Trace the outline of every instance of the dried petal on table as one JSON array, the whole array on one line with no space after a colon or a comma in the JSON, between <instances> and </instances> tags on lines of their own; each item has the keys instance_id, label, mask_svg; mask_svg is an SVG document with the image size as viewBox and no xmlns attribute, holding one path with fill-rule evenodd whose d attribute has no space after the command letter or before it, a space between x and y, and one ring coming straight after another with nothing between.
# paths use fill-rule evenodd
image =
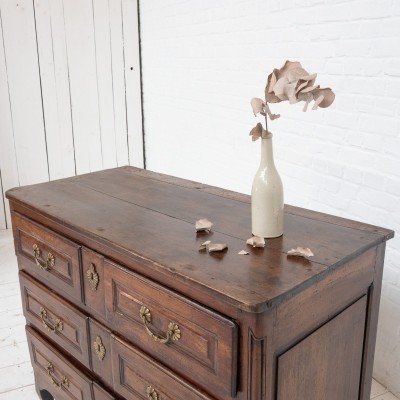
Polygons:
<instances>
[{"instance_id":1,"label":"dried petal on table","mask_svg":"<svg viewBox=\"0 0 400 400\"><path fill-rule=\"evenodd\" d=\"M205 250L207 247L211 242L209 239L208 241L206 241L200 245L199 250L199 251L201 250Z\"/></svg>"},{"instance_id":2,"label":"dried petal on table","mask_svg":"<svg viewBox=\"0 0 400 400\"><path fill-rule=\"evenodd\" d=\"M197 220L195 224L196 233L197 232L204 231L208 233L210 232L213 225L213 223L207 219L206 218L202 218L204 219Z\"/></svg>"},{"instance_id":3,"label":"dried petal on table","mask_svg":"<svg viewBox=\"0 0 400 400\"><path fill-rule=\"evenodd\" d=\"M258 236L254 236L250 238L245 242L248 244L254 247L261 247L261 248L265 247L265 242L264 238L256 237Z\"/></svg>"},{"instance_id":4,"label":"dried petal on table","mask_svg":"<svg viewBox=\"0 0 400 400\"><path fill-rule=\"evenodd\" d=\"M207 249L209 253L214 252L222 251L227 248L227 244L211 243L207 245Z\"/></svg>"},{"instance_id":5,"label":"dried petal on table","mask_svg":"<svg viewBox=\"0 0 400 400\"><path fill-rule=\"evenodd\" d=\"M240 255L249 255L249 252L245 251L246 250L242 250L237 253Z\"/></svg>"},{"instance_id":6,"label":"dried petal on table","mask_svg":"<svg viewBox=\"0 0 400 400\"><path fill-rule=\"evenodd\" d=\"M228 247L227 244L213 243L209 240L207 241L206 241L199 247L199 251L204 250L206 249L209 253L214 252L222 251Z\"/></svg>"},{"instance_id":7,"label":"dried petal on table","mask_svg":"<svg viewBox=\"0 0 400 400\"><path fill-rule=\"evenodd\" d=\"M296 249L292 249L287 252L287 255L305 257L303 258L308 258L314 256L313 252L309 248L299 247L294 248Z\"/></svg>"}]
</instances>

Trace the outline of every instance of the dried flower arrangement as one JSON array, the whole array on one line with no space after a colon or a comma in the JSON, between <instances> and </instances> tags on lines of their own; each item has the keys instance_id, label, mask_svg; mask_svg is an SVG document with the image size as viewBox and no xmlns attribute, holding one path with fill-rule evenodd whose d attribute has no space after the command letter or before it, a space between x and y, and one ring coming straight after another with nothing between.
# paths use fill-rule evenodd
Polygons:
<instances>
[{"instance_id":1,"label":"dried flower arrangement","mask_svg":"<svg viewBox=\"0 0 400 400\"><path fill-rule=\"evenodd\" d=\"M335 98L334 92L329 88L322 88L318 85L314 85L317 75L316 73L310 74L303 68L300 62L294 61L286 61L284 65L279 69L274 69L272 73L268 76L265 92L265 100L258 98L254 98L250 101L255 117L259 113L265 117L266 128L265 130L260 122L250 132L253 142L259 138L268 136L268 117L272 120L279 118L281 114L273 114L270 109L269 103L277 103L288 100L290 104L294 104L300 101L305 101L303 111L306 112L309 104L314 99L313 111L319 107L325 108L331 105Z\"/></svg>"}]
</instances>

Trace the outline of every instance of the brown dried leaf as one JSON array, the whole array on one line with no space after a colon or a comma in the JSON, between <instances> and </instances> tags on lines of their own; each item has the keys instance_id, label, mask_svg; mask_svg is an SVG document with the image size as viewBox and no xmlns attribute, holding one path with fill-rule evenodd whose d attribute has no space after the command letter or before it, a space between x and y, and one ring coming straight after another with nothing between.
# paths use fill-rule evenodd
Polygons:
<instances>
[{"instance_id":1,"label":"brown dried leaf","mask_svg":"<svg viewBox=\"0 0 400 400\"><path fill-rule=\"evenodd\" d=\"M265 116L265 103L262 99L258 98L252 98L251 100L251 104L253 112L255 116L259 113Z\"/></svg>"},{"instance_id":2,"label":"brown dried leaf","mask_svg":"<svg viewBox=\"0 0 400 400\"><path fill-rule=\"evenodd\" d=\"M309 248L299 247L294 248L296 249L292 249L287 252L287 255L305 257L303 258L308 258L314 256L313 252Z\"/></svg>"},{"instance_id":3,"label":"brown dried leaf","mask_svg":"<svg viewBox=\"0 0 400 400\"><path fill-rule=\"evenodd\" d=\"M251 137L252 135L252 141L256 141L257 140L261 137L262 137L263 133L266 132L261 123L257 123L257 124L250 132Z\"/></svg>"},{"instance_id":4,"label":"brown dried leaf","mask_svg":"<svg viewBox=\"0 0 400 400\"><path fill-rule=\"evenodd\" d=\"M213 223L207 219L205 218L196 221L195 226L196 232L204 231L208 233L210 232L213 225Z\"/></svg>"},{"instance_id":5,"label":"brown dried leaf","mask_svg":"<svg viewBox=\"0 0 400 400\"><path fill-rule=\"evenodd\" d=\"M247 240L246 243L254 247L265 247L265 242L264 238L262 238L255 236L253 236Z\"/></svg>"}]
</instances>

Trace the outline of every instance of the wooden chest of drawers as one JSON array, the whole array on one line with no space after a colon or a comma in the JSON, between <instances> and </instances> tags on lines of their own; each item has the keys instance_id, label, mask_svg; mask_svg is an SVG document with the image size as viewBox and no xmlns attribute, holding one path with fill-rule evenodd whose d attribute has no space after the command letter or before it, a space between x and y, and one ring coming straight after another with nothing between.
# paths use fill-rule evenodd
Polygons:
<instances>
[{"instance_id":1,"label":"wooden chest of drawers","mask_svg":"<svg viewBox=\"0 0 400 400\"><path fill-rule=\"evenodd\" d=\"M283 237L268 240L264 249L248 247L245 242L250 235L250 197L205 185L130 167L124 167L7 191L11 206L27 334L38 394L43 399L72 399L229 400L369 400L385 243L394 235L392 231L290 206L285 207L285 228ZM198 249L206 239L228 244L228 251L209 254ZM310 260L285 255L288 250L300 245L310 247L316 255ZM215 223L210 234L195 233L194 221L205 217ZM237 255L244 248L250 255Z\"/></svg>"}]
</instances>

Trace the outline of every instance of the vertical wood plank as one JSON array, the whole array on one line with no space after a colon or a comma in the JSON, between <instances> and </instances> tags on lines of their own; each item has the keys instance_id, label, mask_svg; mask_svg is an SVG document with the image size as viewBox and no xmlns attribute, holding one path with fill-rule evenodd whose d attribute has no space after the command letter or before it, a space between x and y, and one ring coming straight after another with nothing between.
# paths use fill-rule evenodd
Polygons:
<instances>
[{"instance_id":1,"label":"vertical wood plank","mask_svg":"<svg viewBox=\"0 0 400 400\"><path fill-rule=\"evenodd\" d=\"M129 164L128 149L128 138L125 92L125 77L124 54L123 24L122 15L122 5L121 0L111 0L109 4L110 6L110 22L111 44L112 70L114 107L115 113L115 135L117 154L117 160L118 166Z\"/></svg>"},{"instance_id":2,"label":"vertical wood plank","mask_svg":"<svg viewBox=\"0 0 400 400\"><path fill-rule=\"evenodd\" d=\"M128 124L128 144L129 148L130 164L139 167L144 167L143 144L142 112L141 95L140 60L139 39L138 3L137 0L122 0L123 19L124 52L125 72L126 94L127 124Z\"/></svg>"},{"instance_id":3,"label":"vertical wood plank","mask_svg":"<svg viewBox=\"0 0 400 400\"><path fill-rule=\"evenodd\" d=\"M36 36L32 0L0 0L0 9L1 9L5 59L7 70L8 83L16 153L16 157L18 161L19 180L21 185L49 180L48 169L45 131L44 127L36 41Z\"/></svg>"},{"instance_id":4,"label":"vertical wood plank","mask_svg":"<svg viewBox=\"0 0 400 400\"><path fill-rule=\"evenodd\" d=\"M97 70L97 84L101 132L103 160L103 167L108 168L115 167L117 163L115 128L115 116L113 100L114 95L113 90L112 61L112 50L110 34L109 0L97 0L93 2L93 19L95 38L96 64Z\"/></svg>"},{"instance_id":5,"label":"vertical wood plank","mask_svg":"<svg viewBox=\"0 0 400 400\"><path fill-rule=\"evenodd\" d=\"M45 120L50 179L57 179L69 176L75 175L74 147L70 105L70 98L68 78L67 59L63 18L63 7L62 0L34 0L34 6L41 82L42 86L43 110Z\"/></svg>"},{"instance_id":6,"label":"vertical wood plank","mask_svg":"<svg viewBox=\"0 0 400 400\"><path fill-rule=\"evenodd\" d=\"M0 193L1 198L0 207L4 205L3 210L4 216L0 210L0 220L7 218L7 221L0 221L0 225L2 228L7 227L11 227L11 221L8 203L8 200L4 198L4 192L12 187L19 186L18 168L14 140L14 132L12 118L8 80L3 36L2 15L2 11L0 7L0 119L1 123L0 138L0 165L2 189Z\"/></svg>"},{"instance_id":7,"label":"vertical wood plank","mask_svg":"<svg viewBox=\"0 0 400 400\"><path fill-rule=\"evenodd\" d=\"M2 181L1 168L0 171L0 230L8 228L7 227L5 211L5 201L3 188Z\"/></svg>"},{"instance_id":8,"label":"vertical wood plank","mask_svg":"<svg viewBox=\"0 0 400 400\"><path fill-rule=\"evenodd\" d=\"M102 138L100 132L100 124L96 64L92 0L67 0L63 1L67 49L71 96L72 118L74 133L76 168L78 174L101 169L103 165L102 154Z\"/></svg>"}]
</instances>

